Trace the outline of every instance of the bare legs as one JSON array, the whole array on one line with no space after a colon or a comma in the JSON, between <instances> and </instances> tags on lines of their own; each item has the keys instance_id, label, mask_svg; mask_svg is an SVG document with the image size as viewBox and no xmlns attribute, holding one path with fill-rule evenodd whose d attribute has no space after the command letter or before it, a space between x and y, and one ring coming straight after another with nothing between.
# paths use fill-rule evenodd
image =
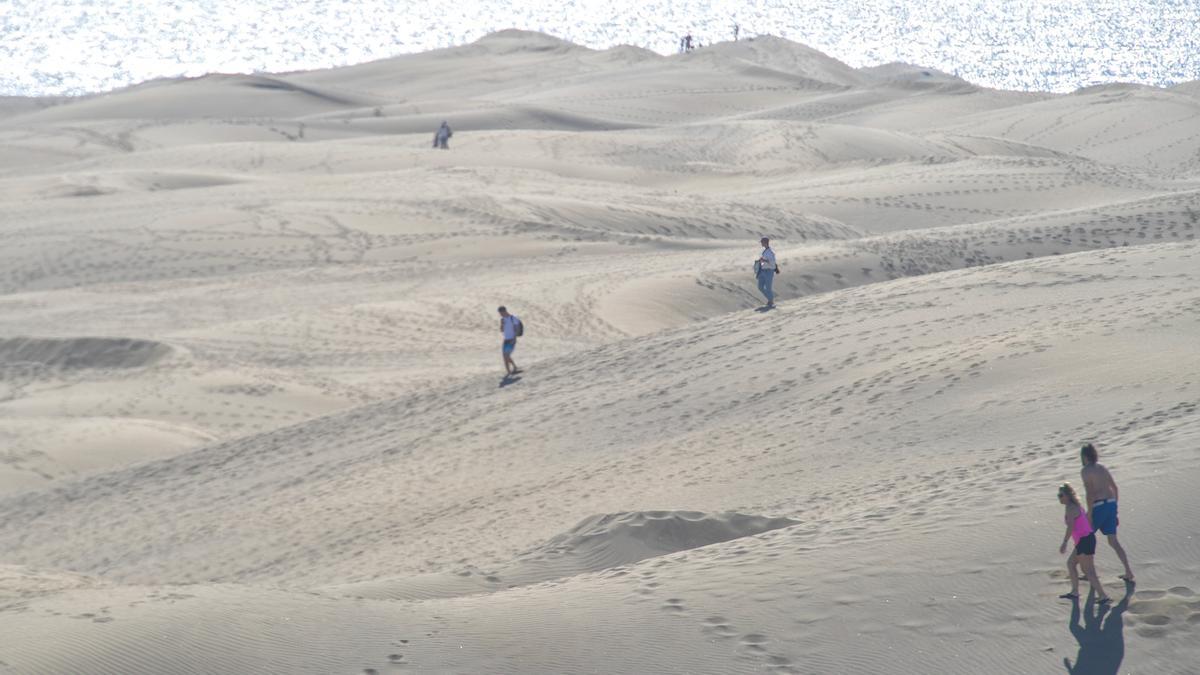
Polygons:
<instances>
[{"instance_id":1,"label":"bare legs","mask_svg":"<svg viewBox=\"0 0 1200 675\"><path fill-rule=\"evenodd\" d=\"M1135 578L1128 562L1127 555L1125 551L1119 542L1115 533L1110 535L1106 535L1109 545L1113 548L1124 567L1125 572L1121 579L1132 582Z\"/></svg>"},{"instance_id":2,"label":"bare legs","mask_svg":"<svg viewBox=\"0 0 1200 675\"><path fill-rule=\"evenodd\" d=\"M1094 556L1090 555L1079 555L1079 564L1082 568L1094 592L1097 593L1102 601L1106 601L1108 597L1097 575L1094 564Z\"/></svg>"},{"instance_id":3,"label":"bare legs","mask_svg":"<svg viewBox=\"0 0 1200 675\"><path fill-rule=\"evenodd\" d=\"M1099 579L1094 566L1094 555L1080 555L1072 553L1067 561L1067 565L1071 587L1071 594L1078 598L1079 592L1079 568L1081 567L1093 591L1097 593L1101 600L1107 600L1108 596Z\"/></svg>"}]
</instances>

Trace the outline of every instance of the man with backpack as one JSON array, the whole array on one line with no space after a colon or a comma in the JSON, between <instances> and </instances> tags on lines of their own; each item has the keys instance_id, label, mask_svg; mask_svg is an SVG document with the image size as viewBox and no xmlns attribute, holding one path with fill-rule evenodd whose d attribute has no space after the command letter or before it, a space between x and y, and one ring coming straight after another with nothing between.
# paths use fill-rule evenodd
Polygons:
<instances>
[{"instance_id":1,"label":"man with backpack","mask_svg":"<svg viewBox=\"0 0 1200 675\"><path fill-rule=\"evenodd\" d=\"M774 308L774 294L772 286L774 278L779 271L774 252L771 248L769 238L764 236L760 241L764 249L755 263L754 267L759 289L767 300L766 308Z\"/></svg>"},{"instance_id":2,"label":"man with backpack","mask_svg":"<svg viewBox=\"0 0 1200 675\"><path fill-rule=\"evenodd\" d=\"M519 318L509 313L504 305L497 308L501 318L500 323L500 329L503 335L502 353L507 377L522 372L512 359L512 354L515 349L517 338L523 336L523 325Z\"/></svg>"}]
</instances>

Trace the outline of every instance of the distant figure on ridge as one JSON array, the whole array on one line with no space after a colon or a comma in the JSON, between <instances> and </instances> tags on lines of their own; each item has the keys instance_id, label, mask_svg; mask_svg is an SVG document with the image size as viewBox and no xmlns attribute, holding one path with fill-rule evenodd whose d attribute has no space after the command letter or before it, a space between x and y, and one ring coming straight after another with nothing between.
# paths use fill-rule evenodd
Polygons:
<instances>
[{"instance_id":1,"label":"distant figure on ridge","mask_svg":"<svg viewBox=\"0 0 1200 675\"><path fill-rule=\"evenodd\" d=\"M1065 507L1065 518L1066 530L1060 548L1060 553L1066 553L1068 541L1074 539L1075 547L1068 559L1067 564L1071 586L1070 592L1060 595L1061 599L1079 600L1079 580L1078 567L1082 567L1092 589L1099 597L1098 603L1103 606L1111 601L1104 590L1096 572L1094 564L1094 556L1097 542L1087 513L1083 508L1073 487L1068 483L1063 483L1058 490L1058 499Z\"/></svg>"},{"instance_id":2,"label":"distant figure on ridge","mask_svg":"<svg viewBox=\"0 0 1200 675\"><path fill-rule=\"evenodd\" d=\"M522 372L512 359L512 354L515 349L517 338L523 336L523 325L519 318L509 313L505 306L500 306L498 310L500 317L500 329L503 335L502 354L506 372L506 376L511 376Z\"/></svg>"},{"instance_id":3,"label":"distant figure on ridge","mask_svg":"<svg viewBox=\"0 0 1200 675\"><path fill-rule=\"evenodd\" d=\"M740 26L735 22L733 25L733 40L736 42L739 38Z\"/></svg>"},{"instance_id":4,"label":"distant figure on ridge","mask_svg":"<svg viewBox=\"0 0 1200 675\"><path fill-rule=\"evenodd\" d=\"M684 36L683 40L684 40L685 51L689 52L693 50L693 36L689 33Z\"/></svg>"},{"instance_id":5,"label":"distant figure on ridge","mask_svg":"<svg viewBox=\"0 0 1200 675\"><path fill-rule=\"evenodd\" d=\"M448 149L448 141L453 134L447 122L443 121L441 125L435 133L433 148Z\"/></svg>"},{"instance_id":6,"label":"distant figure on ridge","mask_svg":"<svg viewBox=\"0 0 1200 675\"><path fill-rule=\"evenodd\" d=\"M771 248L769 238L764 236L760 241L763 251L755 262L754 268L759 290L767 300L766 308L773 308L775 295L772 288L774 277L779 271L775 254Z\"/></svg>"},{"instance_id":7,"label":"distant figure on ridge","mask_svg":"<svg viewBox=\"0 0 1200 675\"><path fill-rule=\"evenodd\" d=\"M1117 538L1118 516L1118 488L1109 471L1102 465L1098 464L1098 453L1091 442L1081 447L1080 455L1083 466L1081 474L1090 508L1089 516L1093 529L1102 532L1124 566L1124 574L1118 578L1130 583L1134 583L1134 575L1129 564L1126 553Z\"/></svg>"}]
</instances>

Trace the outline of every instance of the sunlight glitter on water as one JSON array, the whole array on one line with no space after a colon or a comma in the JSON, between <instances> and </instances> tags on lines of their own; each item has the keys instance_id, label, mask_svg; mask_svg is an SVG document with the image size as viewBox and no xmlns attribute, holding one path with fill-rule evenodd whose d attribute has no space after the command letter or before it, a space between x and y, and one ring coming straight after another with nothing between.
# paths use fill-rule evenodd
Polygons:
<instances>
[{"instance_id":1,"label":"sunlight glitter on water","mask_svg":"<svg viewBox=\"0 0 1200 675\"><path fill-rule=\"evenodd\" d=\"M343 65L470 42L494 31L512 27L543 31L595 49L629 43L667 54L676 52L680 35L689 32L702 44L732 39L735 22L741 37L770 33L806 44L857 67L899 61L945 70L975 83L1002 88L1066 91L1090 84L1117 81L1162 85L1200 79L1200 3L1193 0L1064 0L1052 4L1039 0L753 0L569 0L555 4L489 0L458 4L427 0L8 0L0 3L0 94L45 95L102 91L158 77L224 72L286 71Z\"/></svg>"}]
</instances>

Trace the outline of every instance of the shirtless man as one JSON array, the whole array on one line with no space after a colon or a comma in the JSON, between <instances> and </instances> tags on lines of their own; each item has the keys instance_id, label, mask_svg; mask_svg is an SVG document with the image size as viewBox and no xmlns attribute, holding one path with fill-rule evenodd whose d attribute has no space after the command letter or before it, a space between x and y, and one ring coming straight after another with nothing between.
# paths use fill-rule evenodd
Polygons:
<instances>
[{"instance_id":1,"label":"shirtless man","mask_svg":"<svg viewBox=\"0 0 1200 675\"><path fill-rule=\"evenodd\" d=\"M1087 502L1090 506L1088 516L1094 531L1099 531L1104 534L1124 566L1125 572L1120 578L1130 583L1134 582L1134 575L1129 565L1126 553L1119 542L1116 534L1119 521L1117 512L1118 490L1116 483L1107 469L1098 463L1098 454L1091 442L1082 446L1080 455L1082 464L1081 477L1085 487Z\"/></svg>"}]
</instances>

